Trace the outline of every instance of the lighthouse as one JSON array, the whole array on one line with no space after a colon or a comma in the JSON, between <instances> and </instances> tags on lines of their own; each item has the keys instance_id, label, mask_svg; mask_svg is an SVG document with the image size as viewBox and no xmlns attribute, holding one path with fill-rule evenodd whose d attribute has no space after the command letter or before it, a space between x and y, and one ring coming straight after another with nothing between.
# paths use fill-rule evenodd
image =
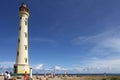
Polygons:
<instances>
[{"instance_id":1,"label":"lighthouse","mask_svg":"<svg viewBox=\"0 0 120 80\"><path fill-rule=\"evenodd\" d=\"M19 16L20 18L19 25L18 40L17 52L16 59L16 63L14 65L14 73L19 74L24 74L26 71L29 75L30 69L30 68L28 60L28 25L29 11L26 4L25 3L21 3L23 4L19 7Z\"/></svg>"}]
</instances>

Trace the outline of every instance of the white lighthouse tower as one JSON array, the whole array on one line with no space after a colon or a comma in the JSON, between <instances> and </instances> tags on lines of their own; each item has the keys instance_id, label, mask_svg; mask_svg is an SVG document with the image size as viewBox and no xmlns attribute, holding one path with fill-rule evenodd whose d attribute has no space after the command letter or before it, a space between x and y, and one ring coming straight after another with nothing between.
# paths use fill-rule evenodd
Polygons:
<instances>
[{"instance_id":1,"label":"white lighthouse tower","mask_svg":"<svg viewBox=\"0 0 120 80\"><path fill-rule=\"evenodd\" d=\"M16 59L16 64L14 66L14 73L20 74L24 74L26 71L29 75L30 69L30 67L28 63L28 23L29 11L25 3L22 3L22 4L19 9L19 13L20 19L19 27L18 42L17 52Z\"/></svg>"}]
</instances>

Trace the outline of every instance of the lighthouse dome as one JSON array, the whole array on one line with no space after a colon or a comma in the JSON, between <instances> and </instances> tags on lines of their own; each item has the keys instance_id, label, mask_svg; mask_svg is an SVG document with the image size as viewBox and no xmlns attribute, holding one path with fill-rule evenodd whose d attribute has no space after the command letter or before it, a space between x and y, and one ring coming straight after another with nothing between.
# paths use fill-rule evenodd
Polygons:
<instances>
[{"instance_id":1,"label":"lighthouse dome","mask_svg":"<svg viewBox=\"0 0 120 80\"><path fill-rule=\"evenodd\" d=\"M26 4L24 3L23 2L19 9L19 11L24 11L29 12L29 11Z\"/></svg>"}]
</instances>

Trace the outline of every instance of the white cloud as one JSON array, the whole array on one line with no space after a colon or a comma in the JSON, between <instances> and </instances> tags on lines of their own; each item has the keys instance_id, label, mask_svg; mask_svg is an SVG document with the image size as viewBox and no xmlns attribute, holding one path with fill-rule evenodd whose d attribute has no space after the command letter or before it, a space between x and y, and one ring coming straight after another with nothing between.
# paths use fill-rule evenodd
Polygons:
<instances>
[{"instance_id":1,"label":"white cloud","mask_svg":"<svg viewBox=\"0 0 120 80\"><path fill-rule=\"evenodd\" d=\"M6 70L12 72L13 72L13 66L15 63L15 62L3 61L5 62L0 62L0 72L5 72Z\"/></svg>"},{"instance_id":2,"label":"white cloud","mask_svg":"<svg viewBox=\"0 0 120 80\"><path fill-rule=\"evenodd\" d=\"M74 67L76 66L69 68L64 68L60 67L59 72L63 72L63 74L65 70L67 73L105 73L103 72L112 73L119 73L120 71L120 67L118 66L120 66L119 62L120 64L120 59L109 59L111 60L107 59L106 60L94 59L96 60L92 59L88 61L85 61L87 62L83 65L81 65Z\"/></svg>"},{"instance_id":3,"label":"white cloud","mask_svg":"<svg viewBox=\"0 0 120 80\"><path fill-rule=\"evenodd\" d=\"M91 53L88 55L92 55L90 54L95 55L99 55L97 56L102 55L107 57L110 56L108 57L115 56L119 56L120 48L119 50L120 44L120 38L111 38L113 37L102 40L104 41L99 42L95 45L89 49L89 53Z\"/></svg>"},{"instance_id":4,"label":"white cloud","mask_svg":"<svg viewBox=\"0 0 120 80\"><path fill-rule=\"evenodd\" d=\"M50 68L53 70L58 71L62 71L66 70L66 69L59 66L55 66Z\"/></svg>"},{"instance_id":5,"label":"white cloud","mask_svg":"<svg viewBox=\"0 0 120 80\"><path fill-rule=\"evenodd\" d=\"M105 60L104 58L104 60L96 58L91 58L90 60L86 61L84 65L80 65L79 63L79 66L76 66L69 68L70 67L66 68L59 66L55 66L50 68L46 68L45 65L43 68L43 64L41 64L31 65L33 69L33 72L39 71L37 72L44 72L42 73L49 71L54 71L54 69L56 73L64 73L66 71L68 73L105 73L103 72L112 73L119 73L120 71L120 66L119 68L120 64L120 59L118 58L114 59L116 58L111 59L107 59ZM0 72L2 72L6 70L13 71L13 66L15 62L0 62L0 70L1 70Z\"/></svg>"},{"instance_id":6,"label":"white cloud","mask_svg":"<svg viewBox=\"0 0 120 80\"><path fill-rule=\"evenodd\" d=\"M14 67L12 66L16 63L14 62L4 61L6 62L0 62L0 67L8 68L9 67Z\"/></svg>"},{"instance_id":7,"label":"white cloud","mask_svg":"<svg viewBox=\"0 0 120 80\"><path fill-rule=\"evenodd\" d=\"M84 46L88 47L87 49L89 50L85 52L88 52L86 53L85 53L88 57L89 55L88 60L83 61L86 63L82 66L77 67L78 71L83 72L105 72L103 71L110 72L120 72L120 67L119 69L120 63L119 65L120 61L120 58L119 60L120 54L119 55L120 51L120 27L116 27L113 29L109 29L101 33L95 35L89 36L80 36L72 40L72 43L76 45ZM91 59L91 57L93 58L95 59Z\"/></svg>"},{"instance_id":8,"label":"white cloud","mask_svg":"<svg viewBox=\"0 0 120 80\"><path fill-rule=\"evenodd\" d=\"M82 36L76 37L76 38L72 40L72 43L77 45L86 44L90 43L95 44L99 42L103 41L103 39L105 39L107 35L109 35L110 32L104 32L96 35L88 36Z\"/></svg>"},{"instance_id":9,"label":"white cloud","mask_svg":"<svg viewBox=\"0 0 120 80\"><path fill-rule=\"evenodd\" d=\"M34 70L39 70L43 69L43 64L36 64L38 65L34 65L32 66Z\"/></svg>"},{"instance_id":10,"label":"white cloud","mask_svg":"<svg viewBox=\"0 0 120 80\"><path fill-rule=\"evenodd\" d=\"M120 66L119 62L120 64L120 59L108 59L104 60L98 59L100 60L92 60L86 63L89 63L84 66L87 66L86 70L87 69L86 71L93 72L99 72L97 73L102 72L109 72L113 73L118 72L120 71L120 67L118 66Z\"/></svg>"},{"instance_id":11,"label":"white cloud","mask_svg":"<svg viewBox=\"0 0 120 80\"><path fill-rule=\"evenodd\" d=\"M55 66L54 69L56 70L60 70L63 69L59 66Z\"/></svg>"},{"instance_id":12,"label":"white cloud","mask_svg":"<svg viewBox=\"0 0 120 80\"><path fill-rule=\"evenodd\" d=\"M115 54L119 52L120 52L120 48L119 50L120 44L120 36L119 38L120 34L120 31L119 33L120 28L118 26L117 28L109 30L107 30L101 33L95 35L89 36L80 36L72 40L72 43L78 45L82 45L83 47L83 45L87 47L89 46L88 51L90 54L104 55L108 55L114 53Z\"/></svg>"},{"instance_id":13,"label":"white cloud","mask_svg":"<svg viewBox=\"0 0 120 80\"><path fill-rule=\"evenodd\" d=\"M109 48L110 50L110 51L114 52L112 51L116 52L120 52L120 48L119 50L120 44L120 38L109 38L107 39L102 42L101 42L100 46L105 48Z\"/></svg>"}]
</instances>

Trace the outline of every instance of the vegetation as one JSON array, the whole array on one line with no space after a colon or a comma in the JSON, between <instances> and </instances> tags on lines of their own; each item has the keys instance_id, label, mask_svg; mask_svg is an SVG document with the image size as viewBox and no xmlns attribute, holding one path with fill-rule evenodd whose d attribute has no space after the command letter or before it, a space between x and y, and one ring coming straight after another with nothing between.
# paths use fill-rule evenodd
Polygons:
<instances>
[{"instance_id":1,"label":"vegetation","mask_svg":"<svg viewBox=\"0 0 120 80\"><path fill-rule=\"evenodd\" d=\"M107 77L103 76L83 76L79 77L62 77L63 80L120 80L120 76L105 76Z\"/></svg>"},{"instance_id":2,"label":"vegetation","mask_svg":"<svg viewBox=\"0 0 120 80\"><path fill-rule=\"evenodd\" d=\"M110 80L120 80L120 76L119 78L117 77L111 77Z\"/></svg>"}]
</instances>

